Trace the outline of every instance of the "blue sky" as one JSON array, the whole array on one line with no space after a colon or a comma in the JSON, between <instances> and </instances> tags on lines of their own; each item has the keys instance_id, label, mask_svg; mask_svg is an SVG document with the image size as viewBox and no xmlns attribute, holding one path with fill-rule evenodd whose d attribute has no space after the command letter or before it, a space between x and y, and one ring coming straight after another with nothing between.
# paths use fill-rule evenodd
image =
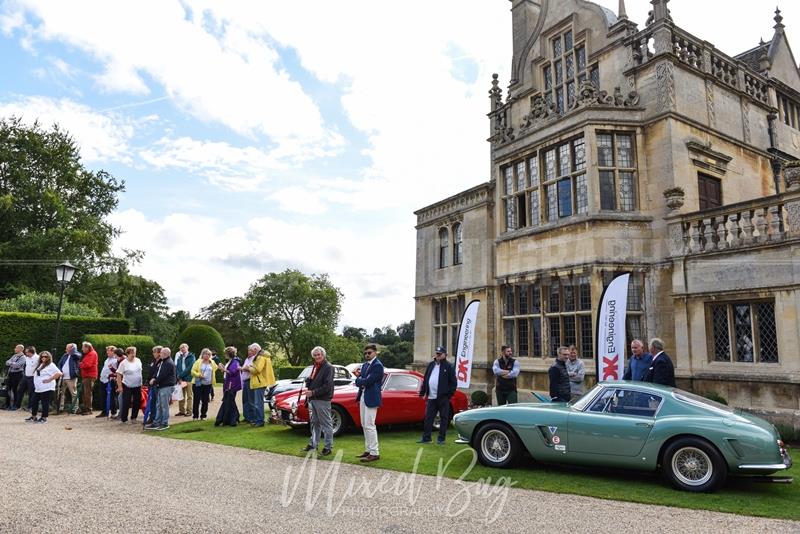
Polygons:
<instances>
[{"instance_id":1,"label":"blue sky","mask_svg":"<svg viewBox=\"0 0 800 534\"><path fill-rule=\"evenodd\" d=\"M310 272L327 272L345 294L342 323L369 328L413 319L415 234L413 210L488 180L488 90L492 71L508 80L511 42L509 4L505 1L476 0L390 3L359 0L292 2L216 2L210 1L80 2L11 1L0 3L0 115L21 114L28 121L57 122L77 138L87 167L107 170L128 184L116 213L108 215L124 232L116 247L142 249L147 255L136 271L163 284L172 308L194 311L216 299L242 294L256 278L268 271L294 267ZM673 0L670 5L676 23L729 53L744 51L772 35L772 9L762 3ZM642 24L650 3L644 0L627 0L629 18ZM784 23L791 38L800 9L786 5ZM724 7L726 24L707 25ZM600 2L616 11L617 0Z\"/></svg>"}]
</instances>

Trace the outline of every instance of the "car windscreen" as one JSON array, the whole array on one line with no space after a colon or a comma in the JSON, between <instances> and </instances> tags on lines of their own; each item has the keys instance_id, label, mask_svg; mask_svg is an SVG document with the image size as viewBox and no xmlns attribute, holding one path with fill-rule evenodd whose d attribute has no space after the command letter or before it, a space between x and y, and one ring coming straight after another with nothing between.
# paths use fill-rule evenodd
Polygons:
<instances>
[{"instance_id":1,"label":"car windscreen","mask_svg":"<svg viewBox=\"0 0 800 534\"><path fill-rule=\"evenodd\" d=\"M701 396L681 390L675 390L673 394L677 400L691 404L698 404L728 413L734 413L735 409Z\"/></svg>"},{"instance_id":2,"label":"car windscreen","mask_svg":"<svg viewBox=\"0 0 800 534\"><path fill-rule=\"evenodd\" d=\"M307 366L300 374L297 378L300 379L304 379L309 377L311 373L313 366Z\"/></svg>"},{"instance_id":3,"label":"car windscreen","mask_svg":"<svg viewBox=\"0 0 800 534\"><path fill-rule=\"evenodd\" d=\"M587 405L596 395L599 390L604 388L598 384L589 391L578 399L571 402L570 406L579 411L583 411Z\"/></svg>"}]
</instances>

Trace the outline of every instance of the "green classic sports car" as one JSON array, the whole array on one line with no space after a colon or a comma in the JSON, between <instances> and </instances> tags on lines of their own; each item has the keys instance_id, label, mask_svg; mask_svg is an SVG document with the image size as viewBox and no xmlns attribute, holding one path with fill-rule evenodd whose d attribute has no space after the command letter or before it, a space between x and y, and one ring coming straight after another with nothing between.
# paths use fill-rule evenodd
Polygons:
<instances>
[{"instance_id":1,"label":"green classic sports car","mask_svg":"<svg viewBox=\"0 0 800 534\"><path fill-rule=\"evenodd\" d=\"M665 478L678 489L698 492L715 490L723 484L727 475L768 475L791 467L792 462L774 426L759 418L678 389L645 382L601 382L578 400L571 403L542 403L518 404L470 410L457 414L453 421L459 434L458 443L468 444L476 450L482 464L494 467L511 467L527 452L536 461L610 467L649 471L661 470Z\"/></svg>"}]
</instances>

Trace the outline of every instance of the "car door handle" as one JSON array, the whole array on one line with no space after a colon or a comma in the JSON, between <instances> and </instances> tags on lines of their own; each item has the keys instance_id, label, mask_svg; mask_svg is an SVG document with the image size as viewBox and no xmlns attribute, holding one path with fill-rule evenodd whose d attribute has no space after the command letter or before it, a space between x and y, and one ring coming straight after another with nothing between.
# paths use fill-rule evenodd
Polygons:
<instances>
[{"instance_id":1,"label":"car door handle","mask_svg":"<svg viewBox=\"0 0 800 534\"><path fill-rule=\"evenodd\" d=\"M650 428L654 425L652 423L644 422L640 422L635 424L637 425L635 426Z\"/></svg>"}]
</instances>

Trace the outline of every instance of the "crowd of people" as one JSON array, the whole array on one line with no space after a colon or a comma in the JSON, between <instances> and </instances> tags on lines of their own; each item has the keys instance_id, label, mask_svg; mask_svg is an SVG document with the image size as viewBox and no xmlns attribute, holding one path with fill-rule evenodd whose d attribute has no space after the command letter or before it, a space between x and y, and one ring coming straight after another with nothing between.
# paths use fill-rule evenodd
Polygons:
<instances>
[{"instance_id":1,"label":"crowd of people","mask_svg":"<svg viewBox=\"0 0 800 534\"><path fill-rule=\"evenodd\" d=\"M184 343L174 355L169 347L156 346L152 350L152 361L146 371L134 347L120 348L113 346L106 347L106 358L100 367L96 350L90 342L83 342L79 351L75 343L66 344L64 355L55 364L49 351L37 352L36 347L19 345L6 363L8 392L5 410L20 410L26 394L28 399L26 407L31 413L26 422L46 423L53 403L57 413L64 413L66 398L70 398L73 414L88 415L93 414L93 390L95 381L99 379L102 398L97 418L110 418L124 424L137 423L140 410L144 410L144 429L160 431L169 427L170 402L178 401L177 417L190 417L194 420L205 420L208 415L209 402L213 400L218 371L223 377L223 401L216 417L215 426L240 424L240 415L236 399L237 393L243 391L244 422L256 427L264 426L264 390L275 381L270 356L256 343L250 344L246 358L242 362L235 347L226 347L223 362L214 351L204 347L197 358ZM81 399L77 394L79 378L81 382Z\"/></svg>"},{"instance_id":2,"label":"crowd of people","mask_svg":"<svg viewBox=\"0 0 800 534\"><path fill-rule=\"evenodd\" d=\"M57 391L56 410L63 412L66 395L70 394L76 414L92 414L92 388L98 377L101 383L102 409L97 416L119 420L121 424L136 423L143 404L145 430L162 430L169 427L170 403L178 401L177 417L190 417L194 420L206 420L217 381L217 371L222 375L223 400L215 418L215 426L235 426L243 422L254 427L264 427L264 392L275 380L270 356L256 343L251 344L243 362L235 347L226 347L222 361L214 351L204 347L197 358L184 343L173 357L170 347L155 346L145 381L143 365L135 348L106 347L106 359L99 370L97 353L91 343L84 342L79 352L76 344L69 343L56 365L48 351L37 353L35 347L16 346L14 355L6 362L10 392L7 409L19 410L24 394L28 394L29 423L46 423L53 394ZM303 452L317 451L322 443L322 456L329 456L333 450L332 400L334 392L334 370L323 347L317 345L311 352L314 367L303 385L310 416L310 439ZM354 371L365 450L358 458L365 463L380 460L376 417L382 403L381 388L385 368L377 357L377 346L369 343L364 350L364 363ZM423 434L418 443L432 443L433 420L450 421L450 400L456 391L457 381L454 368L447 360L445 347L437 347L432 361L427 365L419 394L426 401ZM631 344L631 355L623 379L649 382L675 386L674 367L661 339L655 338L649 342L649 352L645 352L644 343L636 338ZM568 402L583 395L585 368L575 346L561 346L549 371L551 401ZM496 379L495 390L498 405L516 403L520 362L513 357L513 347L503 346L492 367ZM440 425L436 444L446 443L447 423ZM80 375L83 398L77 400L77 382ZM243 414L239 412L236 396L241 389Z\"/></svg>"}]
</instances>

